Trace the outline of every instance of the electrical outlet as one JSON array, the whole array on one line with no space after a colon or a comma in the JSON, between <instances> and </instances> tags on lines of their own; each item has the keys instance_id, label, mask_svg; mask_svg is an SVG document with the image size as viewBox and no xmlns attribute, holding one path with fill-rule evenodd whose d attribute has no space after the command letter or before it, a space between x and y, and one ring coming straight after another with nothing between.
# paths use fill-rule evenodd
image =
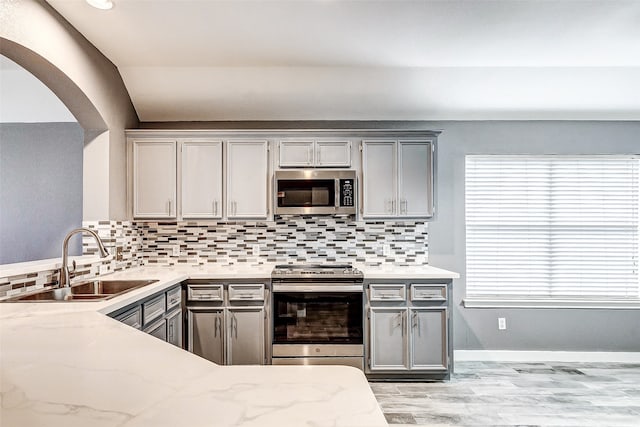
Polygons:
<instances>
[{"instance_id":1,"label":"electrical outlet","mask_svg":"<svg viewBox=\"0 0 640 427\"><path fill-rule=\"evenodd\" d=\"M252 255L258 257L256 256L260 256L260 245L258 244L253 244L252 247Z\"/></svg>"},{"instance_id":2,"label":"electrical outlet","mask_svg":"<svg viewBox=\"0 0 640 427\"><path fill-rule=\"evenodd\" d=\"M174 245L172 248L172 255L175 256L179 256L180 254L180 246L178 245Z\"/></svg>"},{"instance_id":3,"label":"electrical outlet","mask_svg":"<svg viewBox=\"0 0 640 427\"><path fill-rule=\"evenodd\" d=\"M99 274L102 275L107 274L108 272L108 265L100 265L99 268Z\"/></svg>"},{"instance_id":4,"label":"electrical outlet","mask_svg":"<svg viewBox=\"0 0 640 427\"><path fill-rule=\"evenodd\" d=\"M498 319L498 329L501 330L506 330L506 318L502 317L501 317L499 318Z\"/></svg>"},{"instance_id":5,"label":"electrical outlet","mask_svg":"<svg viewBox=\"0 0 640 427\"><path fill-rule=\"evenodd\" d=\"M383 247L383 256L387 257L390 256L391 256L391 248L390 244L384 244Z\"/></svg>"}]
</instances>

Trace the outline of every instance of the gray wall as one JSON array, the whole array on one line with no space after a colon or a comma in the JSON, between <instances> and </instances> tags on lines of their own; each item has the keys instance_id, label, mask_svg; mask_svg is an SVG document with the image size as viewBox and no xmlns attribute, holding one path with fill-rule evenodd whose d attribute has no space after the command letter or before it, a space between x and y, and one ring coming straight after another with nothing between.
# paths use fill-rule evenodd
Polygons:
<instances>
[{"instance_id":1,"label":"gray wall","mask_svg":"<svg viewBox=\"0 0 640 427\"><path fill-rule=\"evenodd\" d=\"M587 154L640 153L640 122L447 122L429 123L430 127L444 130L439 140L437 166L437 219L429 225L429 262L434 265L459 272L462 277L454 282L454 349L601 351L640 351L640 310L550 309L507 309L465 308L461 305L465 292L464 155L469 154L518 154L522 153L543 154ZM506 317L507 331L498 331L497 317Z\"/></svg>"},{"instance_id":2,"label":"gray wall","mask_svg":"<svg viewBox=\"0 0 640 427\"><path fill-rule=\"evenodd\" d=\"M0 264L60 257L62 241L66 233L82 224L82 174L84 131L77 123L2 123L0 127ZM71 242L72 254L81 254L81 238L74 238Z\"/></svg>"}]
</instances>

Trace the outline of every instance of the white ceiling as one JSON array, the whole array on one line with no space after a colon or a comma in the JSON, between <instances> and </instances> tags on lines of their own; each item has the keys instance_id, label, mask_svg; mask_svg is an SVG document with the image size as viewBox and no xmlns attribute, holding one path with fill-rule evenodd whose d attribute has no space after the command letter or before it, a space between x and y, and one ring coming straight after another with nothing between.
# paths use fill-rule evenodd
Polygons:
<instances>
[{"instance_id":1,"label":"white ceiling","mask_svg":"<svg viewBox=\"0 0 640 427\"><path fill-rule=\"evenodd\" d=\"M446 1L364 0L114 0L116 6L108 12L89 7L84 0L46 0L119 68L141 121L256 120L416 120L515 119L561 119L640 120L640 1L524 0L450 0Z\"/></svg>"}]
</instances>

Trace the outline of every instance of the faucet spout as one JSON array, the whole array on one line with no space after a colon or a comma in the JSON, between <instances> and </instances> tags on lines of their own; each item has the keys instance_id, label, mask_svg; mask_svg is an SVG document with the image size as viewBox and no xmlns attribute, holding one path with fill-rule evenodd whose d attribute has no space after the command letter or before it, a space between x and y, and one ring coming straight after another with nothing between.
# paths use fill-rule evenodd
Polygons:
<instances>
[{"instance_id":1,"label":"faucet spout","mask_svg":"<svg viewBox=\"0 0 640 427\"><path fill-rule=\"evenodd\" d=\"M62 262L62 266L60 270L60 278L59 287L70 287L70 282L68 264L68 244L71 237L76 234L83 233L87 233L95 239L101 258L107 257L109 254L98 234L93 230L86 228L78 228L69 232L64 239L63 243Z\"/></svg>"}]
</instances>

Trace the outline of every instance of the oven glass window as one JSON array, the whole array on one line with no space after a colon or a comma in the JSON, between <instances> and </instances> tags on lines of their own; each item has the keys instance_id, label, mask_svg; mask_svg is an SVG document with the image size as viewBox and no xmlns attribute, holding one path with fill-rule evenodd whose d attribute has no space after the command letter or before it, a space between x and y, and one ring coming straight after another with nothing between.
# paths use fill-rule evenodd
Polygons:
<instances>
[{"instance_id":1,"label":"oven glass window","mask_svg":"<svg viewBox=\"0 0 640 427\"><path fill-rule=\"evenodd\" d=\"M281 344L286 343L307 344L321 343L363 344L363 316L362 293L281 293L277 292L273 294L274 320L274 327L273 342Z\"/></svg>"},{"instance_id":2,"label":"oven glass window","mask_svg":"<svg viewBox=\"0 0 640 427\"><path fill-rule=\"evenodd\" d=\"M278 207L310 207L335 206L335 180L313 180L277 180L278 202Z\"/></svg>"}]
</instances>

